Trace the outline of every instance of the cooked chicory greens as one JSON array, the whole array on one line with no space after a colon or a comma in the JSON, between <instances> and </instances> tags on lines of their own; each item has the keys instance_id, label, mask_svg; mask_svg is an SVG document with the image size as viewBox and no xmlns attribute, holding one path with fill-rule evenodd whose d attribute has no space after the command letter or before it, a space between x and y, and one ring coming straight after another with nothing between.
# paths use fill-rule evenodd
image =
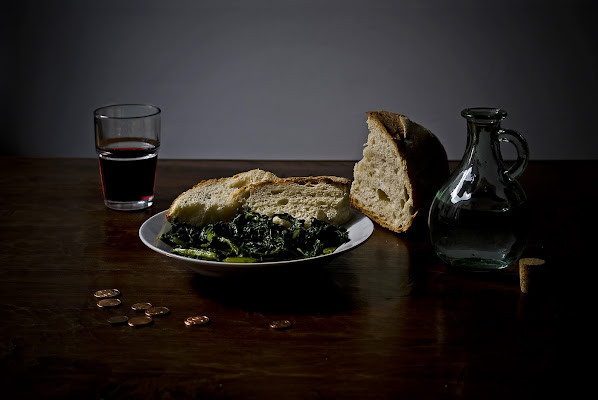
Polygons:
<instances>
[{"instance_id":1,"label":"cooked chicory greens","mask_svg":"<svg viewBox=\"0 0 598 400\"><path fill-rule=\"evenodd\" d=\"M264 262L289 260L313 257L334 252L338 246L349 241L347 228L335 226L315 218L311 220L309 226L305 226L305 220L295 218L288 214L277 214L270 217L247 210L239 212L231 222L219 222L199 227L188 225L175 219L170 230L159 238L172 247L172 253L187 257L212 261L233 262Z\"/></svg>"}]
</instances>

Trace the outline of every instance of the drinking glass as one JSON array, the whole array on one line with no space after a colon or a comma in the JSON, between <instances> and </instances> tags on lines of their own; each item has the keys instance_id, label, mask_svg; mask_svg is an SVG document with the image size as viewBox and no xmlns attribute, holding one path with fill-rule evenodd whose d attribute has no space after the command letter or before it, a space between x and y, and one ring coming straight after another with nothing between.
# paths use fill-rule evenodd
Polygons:
<instances>
[{"instance_id":1,"label":"drinking glass","mask_svg":"<svg viewBox=\"0 0 598 400\"><path fill-rule=\"evenodd\" d=\"M96 151L98 158L105 205L110 209L127 211L144 209L152 206L154 197L157 158L160 145L161 125L161 110L157 106L146 104L117 104L99 108L94 111L95 139Z\"/></svg>"}]
</instances>

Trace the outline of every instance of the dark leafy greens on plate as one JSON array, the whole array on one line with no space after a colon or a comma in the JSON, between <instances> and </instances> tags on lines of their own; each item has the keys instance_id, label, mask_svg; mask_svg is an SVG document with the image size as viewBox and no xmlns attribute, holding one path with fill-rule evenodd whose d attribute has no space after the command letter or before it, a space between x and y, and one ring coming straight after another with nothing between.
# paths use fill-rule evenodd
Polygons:
<instances>
[{"instance_id":1,"label":"dark leafy greens on plate","mask_svg":"<svg viewBox=\"0 0 598 400\"><path fill-rule=\"evenodd\" d=\"M277 214L270 217L247 210L239 212L231 222L219 222L198 227L185 224L176 220L172 222L170 230L160 236L161 240L172 247L172 253L187 257L212 261L232 262L236 263L281 261L308 258L331 253L339 246L349 241L348 233L346 228L332 225L324 221L312 219L307 227L304 220L295 218L288 214Z\"/></svg>"}]
</instances>

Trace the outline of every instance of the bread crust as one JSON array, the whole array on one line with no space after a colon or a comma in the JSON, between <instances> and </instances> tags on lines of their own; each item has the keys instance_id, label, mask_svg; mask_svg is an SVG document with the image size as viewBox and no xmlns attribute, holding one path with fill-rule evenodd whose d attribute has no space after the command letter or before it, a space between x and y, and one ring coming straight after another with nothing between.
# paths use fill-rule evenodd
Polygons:
<instances>
[{"instance_id":1,"label":"bread crust","mask_svg":"<svg viewBox=\"0 0 598 400\"><path fill-rule=\"evenodd\" d=\"M320 183L329 184L340 186L349 193L351 182L349 179L335 176L309 176L307 177L292 177L280 178L273 180L263 181L248 185L238 189L232 196L234 198L245 198L249 196L252 190L269 184L276 185L284 185L290 183L295 183L301 185L315 185Z\"/></svg>"},{"instance_id":2,"label":"bread crust","mask_svg":"<svg viewBox=\"0 0 598 400\"><path fill-rule=\"evenodd\" d=\"M296 177L280 178L275 180L259 182L245 186L236 191L233 197L243 203L245 207L252 208L256 206L255 197L257 193L258 203L263 199L259 194L263 187L265 192L276 191L280 187L280 193L284 196L290 194L285 189L292 186L291 195L286 201L282 207L275 204L278 194L272 195L272 203L263 208L263 204L258 206L254 211L261 212L266 214L287 212L296 217L307 220L311 218L315 218L324 220L335 225L341 225L349 220L352 216L349 196L351 180L342 177L332 176L309 176L305 177ZM312 204L314 200L310 200L309 191L303 191L312 186L318 192L321 184L328 188L334 188L335 192L341 191L342 197L337 198L331 203ZM298 191L308 198L295 197Z\"/></svg>"},{"instance_id":3,"label":"bread crust","mask_svg":"<svg viewBox=\"0 0 598 400\"><path fill-rule=\"evenodd\" d=\"M219 178L217 179L210 179L201 181L195 185L191 188L185 191L175 198L175 199L171 204L165 215L166 221L172 222L175 216L174 217L175 210L179 200L185 196L190 192L202 187L203 186L209 185L225 181L231 178Z\"/></svg>"},{"instance_id":4,"label":"bread crust","mask_svg":"<svg viewBox=\"0 0 598 400\"><path fill-rule=\"evenodd\" d=\"M442 144L436 136L426 128L412 121L403 115L385 111L367 111L368 122L373 124L389 138L400 161L401 168L406 172L409 181L404 183L412 202L412 213L408 221L401 226L394 226L386 218L368 207L351 194L351 202L352 206L375 221L380 225L395 232L403 232L408 230L414 223L417 217L425 214L437 191L449 176L449 170L446 152Z\"/></svg>"},{"instance_id":5,"label":"bread crust","mask_svg":"<svg viewBox=\"0 0 598 400\"><path fill-rule=\"evenodd\" d=\"M274 180L258 182L258 183L248 185L247 187L239 189L237 193L246 189L257 187L269 184L279 185L283 185L289 183L295 183L301 185L315 185L320 183L327 184L337 185L343 187L348 190L350 189L351 180L342 177L332 176L310 176L306 177L293 177L281 178Z\"/></svg>"},{"instance_id":6,"label":"bread crust","mask_svg":"<svg viewBox=\"0 0 598 400\"><path fill-rule=\"evenodd\" d=\"M446 152L438 138L428 129L412 121L406 116L386 111L375 111L365 113L383 127L383 131L392 139L402 159L402 163L409 177L409 182L412 189L412 195L416 210L428 199L433 198L439 188L449 176L449 170Z\"/></svg>"},{"instance_id":7,"label":"bread crust","mask_svg":"<svg viewBox=\"0 0 598 400\"><path fill-rule=\"evenodd\" d=\"M270 172L259 169L254 170L246 171L238 173L230 177L217 178L209 179L201 181L189 189L177 196L170 206L166 213L165 217L167 221L172 222L176 216L177 212L177 208L179 201L188 194L209 185L224 185L228 182L230 182L245 176L254 172L260 172L266 174L270 174L272 178L268 179L264 178L264 181L268 181L272 179L278 179L275 175Z\"/></svg>"},{"instance_id":8,"label":"bread crust","mask_svg":"<svg viewBox=\"0 0 598 400\"><path fill-rule=\"evenodd\" d=\"M398 233L403 232L401 231L405 231L410 227L406 227L404 230L398 231L397 227L387 222L385 218L381 215L372 211L365 205L360 202L356 198L351 197L350 199L352 207L368 217L374 221L382 227ZM413 220L416 216L417 212L413 216Z\"/></svg>"},{"instance_id":9,"label":"bread crust","mask_svg":"<svg viewBox=\"0 0 598 400\"><path fill-rule=\"evenodd\" d=\"M181 218L185 222L201 225L220 218L232 218L232 212L241 208L250 195L264 186L271 185L275 187L289 185L310 186L317 187L321 184L329 185L328 187L340 188L345 199L345 214L350 208L349 194L351 181L345 178L333 176L317 176L278 178L274 174L261 170L252 170L237 174L231 177L203 180L179 195L171 204L166 213L166 221L173 222L176 217ZM212 197L210 201L198 200L196 196L201 196L207 193L218 193L223 187L226 188L226 198L221 198L217 195ZM247 183L249 175L255 171L260 171L262 180L256 181L252 174L253 183ZM188 201L192 206L186 206Z\"/></svg>"}]
</instances>

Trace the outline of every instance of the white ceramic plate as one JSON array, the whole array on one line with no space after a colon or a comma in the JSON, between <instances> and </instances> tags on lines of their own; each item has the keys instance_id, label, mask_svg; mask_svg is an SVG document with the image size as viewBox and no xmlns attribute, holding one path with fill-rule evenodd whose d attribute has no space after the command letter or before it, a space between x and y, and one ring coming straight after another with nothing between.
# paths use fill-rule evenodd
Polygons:
<instances>
[{"instance_id":1,"label":"white ceramic plate","mask_svg":"<svg viewBox=\"0 0 598 400\"><path fill-rule=\"evenodd\" d=\"M187 262L192 269L201 274L213 276L227 275L245 271L272 269L279 269L294 266L303 266L307 264L324 264L341 254L348 252L365 242L373 234L374 226L371 220L356 210L352 219L344 225L348 231L350 241L338 247L334 253L311 258L286 261L251 263L229 263L194 259L170 253L172 247L161 241L159 237L170 229L171 225L165 218L166 210L151 217L142 224L139 230L139 236L143 243L153 250L163 255Z\"/></svg>"}]
</instances>

